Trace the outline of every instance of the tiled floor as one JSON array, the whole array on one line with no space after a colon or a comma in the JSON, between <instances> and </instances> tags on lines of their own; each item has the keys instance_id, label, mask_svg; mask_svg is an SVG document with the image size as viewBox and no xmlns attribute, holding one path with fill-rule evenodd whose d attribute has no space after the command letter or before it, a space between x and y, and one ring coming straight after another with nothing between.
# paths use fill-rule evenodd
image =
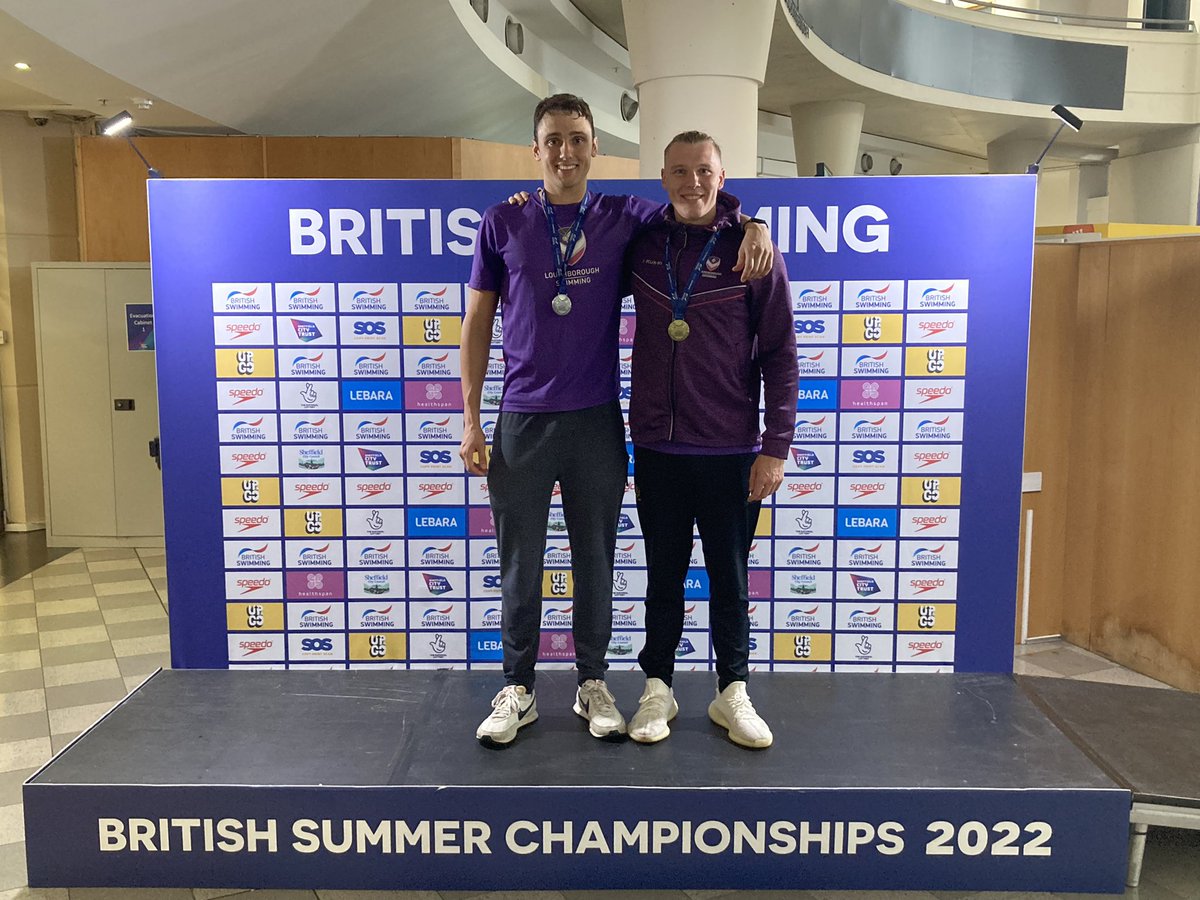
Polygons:
<instances>
[{"instance_id":1,"label":"tiled floor","mask_svg":"<svg viewBox=\"0 0 1200 900\"><path fill-rule=\"evenodd\" d=\"M104 889L39 890L26 887L21 799L21 782L158 667L169 666L165 560L162 551L76 550L0 588L0 900L211 900L238 895L249 900L382 900L388 898L414 900L459 900L480 895L459 892L241 891L230 889ZM486 895L496 900L623 900L642 897L651 900L846 900L859 897L898 900L928 900L1050 898L1052 894L981 894L908 892L744 891L617 891L611 892L523 892ZM1200 833L1153 828L1148 843L1141 889L1128 891L1124 896L1146 900L1200 900ZM1016 672L1167 688L1159 683L1060 641L1036 642L1018 650ZM0 582L22 570L20 560L12 565L0 564ZM5 557L4 538L0 538L0 557Z\"/></svg>"}]
</instances>

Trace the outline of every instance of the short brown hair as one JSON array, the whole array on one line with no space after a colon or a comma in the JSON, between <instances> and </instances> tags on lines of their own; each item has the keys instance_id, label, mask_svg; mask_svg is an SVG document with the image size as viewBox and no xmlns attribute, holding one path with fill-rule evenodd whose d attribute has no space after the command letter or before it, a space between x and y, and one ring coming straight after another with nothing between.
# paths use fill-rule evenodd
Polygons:
<instances>
[{"instance_id":1,"label":"short brown hair","mask_svg":"<svg viewBox=\"0 0 1200 900\"><path fill-rule=\"evenodd\" d=\"M666 146L663 152L665 161L666 155L670 148L676 144L698 144L706 142L711 142L719 159L723 157L720 146L711 135L697 130L690 130L675 135Z\"/></svg>"},{"instance_id":2,"label":"short brown hair","mask_svg":"<svg viewBox=\"0 0 1200 900\"><path fill-rule=\"evenodd\" d=\"M560 93L545 98L538 103L533 116L533 126L534 140L537 141L537 130L541 121L546 115L563 113L587 119L594 138L595 130L593 116L589 106L582 98L568 93Z\"/></svg>"}]
</instances>

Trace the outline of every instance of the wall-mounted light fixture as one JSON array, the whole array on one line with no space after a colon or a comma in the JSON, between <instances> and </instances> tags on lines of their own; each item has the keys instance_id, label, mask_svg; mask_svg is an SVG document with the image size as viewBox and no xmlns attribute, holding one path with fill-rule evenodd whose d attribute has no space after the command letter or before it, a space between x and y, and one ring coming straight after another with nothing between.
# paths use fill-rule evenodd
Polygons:
<instances>
[{"instance_id":1,"label":"wall-mounted light fixture","mask_svg":"<svg viewBox=\"0 0 1200 900\"><path fill-rule=\"evenodd\" d=\"M1082 120L1063 105L1058 103L1051 110L1054 115L1060 119L1060 125L1035 162L1031 163L1026 170L1026 174L1038 174L1042 161L1065 126L1069 127L1076 132L1080 131L1084 124Z\"/></svg>"}]
</instances>

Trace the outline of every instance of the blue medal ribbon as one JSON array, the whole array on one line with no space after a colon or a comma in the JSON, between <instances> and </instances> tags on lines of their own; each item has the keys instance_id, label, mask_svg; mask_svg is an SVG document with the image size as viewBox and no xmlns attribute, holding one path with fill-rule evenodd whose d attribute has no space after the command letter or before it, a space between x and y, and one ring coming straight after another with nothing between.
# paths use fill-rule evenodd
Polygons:
<instances>
[{"instance_id":1,"label":"blue medal ribbon","mask_svg":"<svg viewBox=\"0 0 1200 900\"><path fill-rule=\"evenodd\" d=\"M584 196L568 237L565 253L560 243L555 213L549 198L543 195L542 207L545 213L555 260L557 290L560 295L567 295L566 262L574 251L591 198L590 190Z\"/></svg>"},{"instance_id":2,"label":"blue medal ribbon","mask_svg":"<svg viewBox=\"0 0 1200 900\"><path fill-rule=\"evenodd\" d=\"M666 271L670 296L672 302L673 320L684 320L691 295L698 277L715 244L720 232L720 226L713 231L695 265L682 295L678 291L678 287L671 259L670 234L668 234L664 247L664 266Z\"/></svg>"}]
</instances>

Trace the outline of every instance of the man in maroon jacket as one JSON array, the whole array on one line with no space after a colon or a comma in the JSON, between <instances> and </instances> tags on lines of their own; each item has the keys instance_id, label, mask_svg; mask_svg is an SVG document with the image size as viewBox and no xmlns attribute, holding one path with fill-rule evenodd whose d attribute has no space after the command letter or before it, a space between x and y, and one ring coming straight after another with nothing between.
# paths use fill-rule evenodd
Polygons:
<instances>
[{"instance_id":1,"label":"man in maroon jacket","mask_svg":"<svg viewBox=\"0 0 1200 900\"><path fill-rule=\"evenodd\" d=\"M639 235L628 254L637 313L629 421L634 445L637 501L647 552L646 644L638 659L648 681L628 733L635 740L651 744L670 735L668 723L678 710L670 685L684 618L684 581L692 550L693 523L698 527L710 583L710 622L718 676L718 694L708 708L709 717L742 746L769 747L773 735L746 695L749 649L747 560L762 501L780 486L797 410L797 355L787 273L777 247L770 273L744 284L733 270L742 233L737 200L719 189L725 184L719 146L709 135L688 131L673 138L665 150L662 181L671 202L660 220ZM759 395L765 387L765 429L759 430Z\"/></svg>"}]
</instances>

